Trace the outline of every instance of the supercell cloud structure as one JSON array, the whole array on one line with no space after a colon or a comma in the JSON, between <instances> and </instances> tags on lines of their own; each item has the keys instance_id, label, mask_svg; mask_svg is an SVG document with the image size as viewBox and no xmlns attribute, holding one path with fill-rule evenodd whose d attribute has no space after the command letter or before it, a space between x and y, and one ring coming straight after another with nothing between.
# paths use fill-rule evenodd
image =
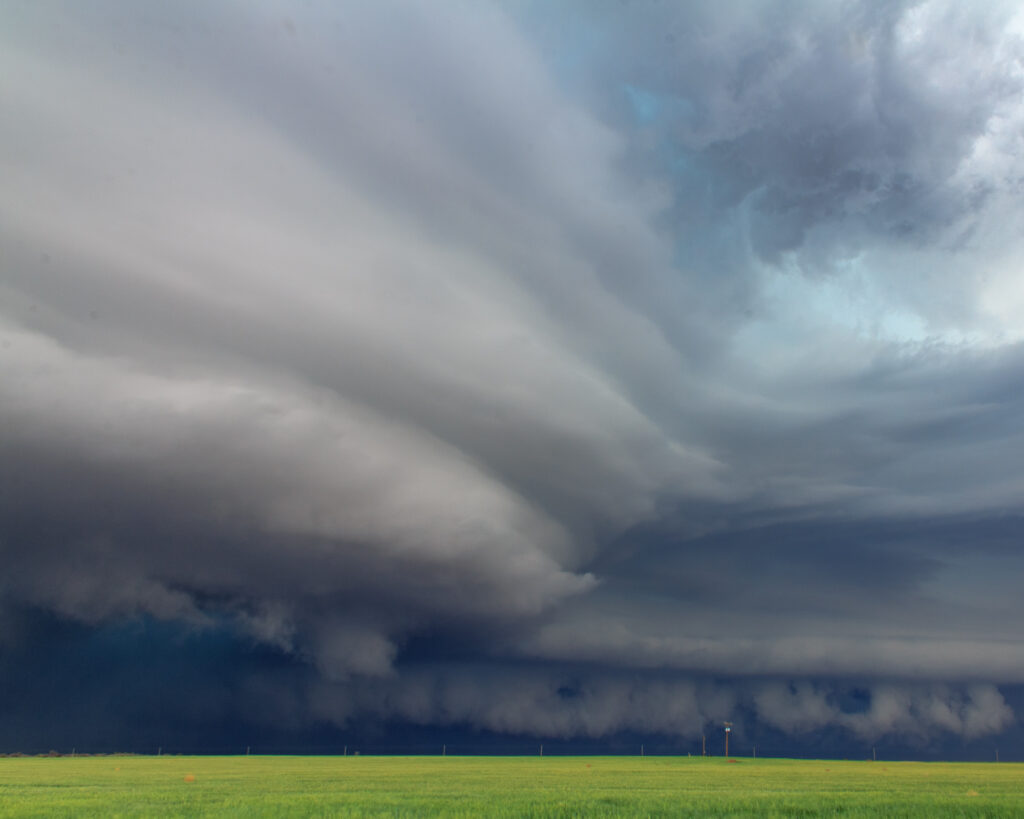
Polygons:
<instances>
[{"instance_id":1,"label":"supercell cloud structure","mask_svg":"<svg viewBox=\"0 0 1024 819\"><path fill-rule=\"evenodd\" d=\"M0 647L9 657L65 650L33 636L33 617L77 624L84 634L139 620L212 631L280 657L283 671L238 670L236 683L269 721L346 724L363 719L567 738L642 732L692 736L730 715L790 734L839 729L859 738L998 734L1016 721L1003 690L1024 683L1022 576L1024 405L1024 18L1016 4L880 3L127 3L8 3L0 14L0 458Z\"/></svg>"}]
</instances>

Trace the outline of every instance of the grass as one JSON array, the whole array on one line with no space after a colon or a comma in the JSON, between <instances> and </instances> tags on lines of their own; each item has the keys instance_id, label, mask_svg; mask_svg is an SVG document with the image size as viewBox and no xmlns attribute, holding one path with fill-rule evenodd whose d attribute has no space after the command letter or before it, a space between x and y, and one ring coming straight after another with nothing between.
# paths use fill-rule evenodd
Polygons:
<instances>
[{"instance_id":1,"label":"grass","mask_svg":"<svg viewBox=\"0 0 1024 819\"><path fill-rule=\"evenodd\" d=\"M0 758L0 816L236 816L240 817L315 816L604 816L952 816L1024 816L1024 764L855 762L743 759L733 764L720 758L650 757L179 757Z\"/></svg>"}]
</instances>

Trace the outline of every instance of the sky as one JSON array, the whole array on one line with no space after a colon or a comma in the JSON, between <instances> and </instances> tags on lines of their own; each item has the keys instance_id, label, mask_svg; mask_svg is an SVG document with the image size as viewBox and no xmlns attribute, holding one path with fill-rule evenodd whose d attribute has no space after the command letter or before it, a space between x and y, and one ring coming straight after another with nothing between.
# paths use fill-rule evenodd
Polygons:
<instances>
[{"instance_id":1,"label":"sky","mask_svg":"<svg viewBox=\"0 0 1024 819\"><path fill-rule=\"evenodd\" d=\"M1024 15L1016 2L503 2L76 2L11 0L0 12L0 751L86 750L409 749L633 748L693 753L733 721L733 748L854 758L877 746L896 756L1024 759L1024 465Z\"/></svg>"}]
</instances>

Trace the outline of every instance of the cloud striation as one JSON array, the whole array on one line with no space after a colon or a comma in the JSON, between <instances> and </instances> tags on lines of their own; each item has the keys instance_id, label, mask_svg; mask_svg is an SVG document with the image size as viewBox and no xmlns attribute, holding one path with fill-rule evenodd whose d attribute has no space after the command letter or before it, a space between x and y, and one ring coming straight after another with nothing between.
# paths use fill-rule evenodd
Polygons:
<instances>
[{"instance_id":1,"label":"cloud striation","mask_svg":"<svg viewBox=\"0 0 1024 819\"><path fill-rule=\"evenodd\" d=\"M238 671L254 708L300 723L376 720L567 738L634 732L694 736L723 718L794 734L837 728L856 738L998 734L1015 720L1000 688L1024 683L1020 596L1024 331L1020 325L1024 18L1012 4L791 3L530 5L123 3L9 5L1 14L0 237L0 521L0 647L23 646L22 616L56 616L94 631L140 618L217 631L280 657L288 672Z\"/></svg>"}]
</instances>

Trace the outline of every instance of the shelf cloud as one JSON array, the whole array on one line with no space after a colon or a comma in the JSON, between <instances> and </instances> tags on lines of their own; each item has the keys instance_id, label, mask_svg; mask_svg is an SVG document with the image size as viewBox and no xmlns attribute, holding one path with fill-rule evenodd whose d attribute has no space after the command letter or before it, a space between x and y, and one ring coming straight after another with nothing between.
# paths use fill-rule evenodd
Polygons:
<instances>
[{"instance_id":1,"label":"shelf cloud","mask_svg":"<svg viewBox=\"0 0 1024 819\"><path fill-rule=\"evenodd\" d=\"M748 732L845 730L853 738L978 737L1007 730L1016 718L1003 690L1024 683L1020 593L1024 418L1023 236L1024 20L1015 4L896 3L592 4L124 4L12 4L0 13L0 166L0 457L0 648L62 652L32 620L52 618L94 635L127 623L158 622L198 634L223 633L282 666L237 671L242 700L286 723L377 721L568 738L643 732L699 736L705 724L742 714Z\"/></svg>"}]
</instances>

